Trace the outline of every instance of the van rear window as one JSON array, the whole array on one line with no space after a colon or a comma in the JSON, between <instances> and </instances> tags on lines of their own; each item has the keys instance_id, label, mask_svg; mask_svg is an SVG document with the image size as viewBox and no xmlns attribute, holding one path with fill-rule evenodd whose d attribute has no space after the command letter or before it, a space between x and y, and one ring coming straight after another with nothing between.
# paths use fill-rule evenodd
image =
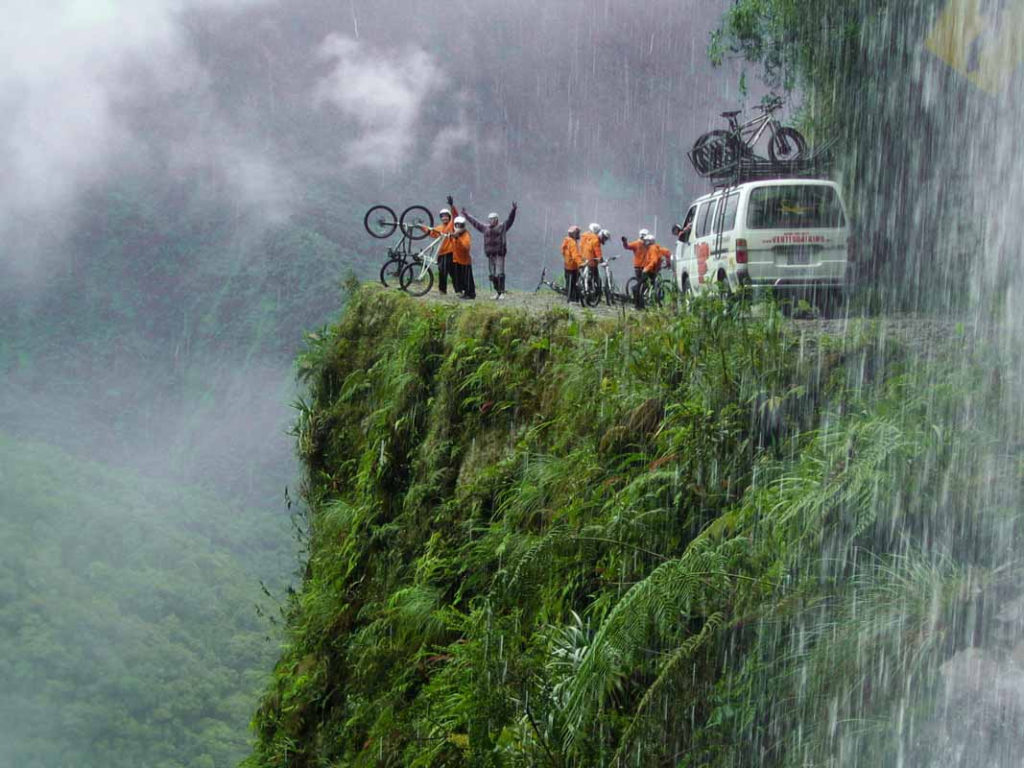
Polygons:
<instances>
[{"instance_id":1,"label":"van rear window","mask_svg":"<svg viewBox=\"0 0 1024 768\"><path fill-rule=\"evenodd\" d=\"M838 195L833 187L822 185L786 185L758 187L751 191L747 217L747 228L752 229L793 229L838 228L845 226L845 219Z\"/></svg>"}]
</instances>

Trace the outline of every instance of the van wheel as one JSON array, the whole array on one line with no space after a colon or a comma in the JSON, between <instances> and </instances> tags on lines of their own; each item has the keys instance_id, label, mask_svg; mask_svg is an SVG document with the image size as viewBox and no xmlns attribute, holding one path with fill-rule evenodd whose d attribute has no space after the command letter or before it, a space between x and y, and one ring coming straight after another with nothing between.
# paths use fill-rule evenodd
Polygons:
<instances>
[{"instance_id":1,"label":"van wheel","mask_svg":"<svg viewBox=\"0 0 1024 768\"><path fill-rule=\"evenodd\" d=\"M843 309L845 302L845 296L842 289L830 289L823 292L819 301L818 306L820 313L823 318L831 318L842 314Z\"/></svg>"},{"instance_id":2,"label":"van wheel","mask_svg":"<svg viewBox=\"0 0 1024 768\"><path fill-rule=\"evenodd\" d=\"M691 303L692 297L690 284L688 276L684 275L682 280L678 303L679 307L685 310L689 309Z\"/></svg>"},{"instance_id":3,"label":"van wheel","mask_svg":"<svg viewBox=\"0 0 1024 768\"><path fill-rule=\"evenodd\" d=\"M720 273L716 281L716 288L720 297L727 300L733 295L727 278L724 273Z\"/></svg>"}]
</instances>

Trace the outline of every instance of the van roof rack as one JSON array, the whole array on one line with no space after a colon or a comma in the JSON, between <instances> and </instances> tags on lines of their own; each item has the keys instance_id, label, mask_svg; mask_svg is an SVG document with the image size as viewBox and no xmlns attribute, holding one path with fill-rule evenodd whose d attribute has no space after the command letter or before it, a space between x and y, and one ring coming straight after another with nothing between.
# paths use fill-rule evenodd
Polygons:
<instances>
[{"instance_id":1,"label":"van roof rack","mask_svg":"<svg viewBox=\"0 0 1024 768\"><path fill-rule=\"evenodd\" d=\"M732 141L712 141L693 148L687 154L696 172L701 176L710 180L715 188L735 185L749 181L782 178L812 178L830 175L834 162L833 149L836 143L834 139L818 147L808 154L791 161L773 161L759 156Z\"/></svg>"}]
</instances>

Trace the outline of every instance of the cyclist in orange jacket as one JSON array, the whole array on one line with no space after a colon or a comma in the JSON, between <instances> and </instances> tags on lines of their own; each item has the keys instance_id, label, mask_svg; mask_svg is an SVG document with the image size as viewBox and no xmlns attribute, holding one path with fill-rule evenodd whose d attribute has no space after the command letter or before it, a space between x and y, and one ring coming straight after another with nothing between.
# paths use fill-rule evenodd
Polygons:
<instances>
[{"instance_id":1,"label":"cyclist in orange jacket","mask_svg":"<svg viewBox=\"0 0 1024 768\"><path fill-rule=\"evenodd\" d=\"M580 228L575 225L568 228L567 234L562 243L561 249L564 265L567 300L569 302L580 300L578 286L579 270L583 263L579 242L580 238Z\"/></svg>"},{"instance_id":2,"label":"cyclist in orange jacket","mask_svg":"<svg viewBox=\"0 0 1024 768\"><path fill-rule=\"evenodd\" d=\"M598 223L591 223L587 231L582 233L579 244L583 263L590 273L596 288L600 291L601 287L600 276L598 265L603 259L600 236L601 228Z\"/></svg>"},{"instance_id":3,"label":"cyclist in orange jacket","mask_svg":"<svg viewBox=\"0 0 1024 768\"><path fill-rule=\"evenodd\" d=\"M647 247L644 264L642 272L642 279L648 283L653 288L659 272L663 265L667 265L671 256L671 251L657 244L653 235L648 234L645 239L645 243Z\"/></svg>"},{"instance_id":4,"label":"cyclist in orange jacket","mask_svg":"<svg viewBox=\"0 0 1024 768\"><path fill-rule=\"evenodd\" d=\"M452 256L457 278L457 283L461 290L461 299L475 300L475 283L472 271L471 244L472 240L470 232L466 229L466 218L457 215L453 222L453 232L450 240L453 252Z\"/></svg>"},{"instance_id":5,"label":"cyclist in orange jacket","mask_svg":"<svg viewBox=\"0 0 1024 768\"><path fill-rule=\"evenodd\" d=\"M454 288L457 294L462 292L453 263L453 248L452 239L448 236L453 232L454 226L453 218L460 215L454 203L453 198L450 194L447 198L448 208L444 208L439 211L440 224L436 227L420 227L436 239L440 237L445 239L439 247L437 261L439 277L438 291L443 295L447 295L447 284L449 275L451 275Z\"/></svg>"},{"instance_id":6,"label":"cyclist in orange jacket","mask_svg":"<svg viewBox=\"0 0 1024 768\"><path fill-rule=\"evenodd\" d=\"M645 227L639 230L638 240L628 242L625 236L620 237L624 249L633 252L633 264L635 281L634 292L634 301L637 308L642 308L642 287L648 247L646 242L649 232Z\"/></svg>"}]
</instances>

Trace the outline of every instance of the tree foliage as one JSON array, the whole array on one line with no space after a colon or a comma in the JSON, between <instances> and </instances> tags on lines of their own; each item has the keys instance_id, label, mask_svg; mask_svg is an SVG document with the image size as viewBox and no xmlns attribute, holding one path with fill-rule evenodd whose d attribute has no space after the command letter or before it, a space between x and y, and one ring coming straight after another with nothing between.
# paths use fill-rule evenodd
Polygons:
<instances>
[{"instance_id":1,"label":"tree foliage","mask_svg":"<svg viewBox=\"0 0 1024 768\"><path fill-rule=\"evenodd\" d=\"M0 698L0 736L4 744L3 764L40 768L62 765L97 766L225 767L235 764L250 745L245 728L255 693L263 683L278 646L268 636L270 627L256 612L272 607L260 592L256 575L274 565L282 573L291 551L286 542L274 541L278 529L260 516L248 516L241 510L230 522L210 497L75 458L52 447L0 436L0 637L0 673L5 681Z\"/></svg>"}]
</instances>

